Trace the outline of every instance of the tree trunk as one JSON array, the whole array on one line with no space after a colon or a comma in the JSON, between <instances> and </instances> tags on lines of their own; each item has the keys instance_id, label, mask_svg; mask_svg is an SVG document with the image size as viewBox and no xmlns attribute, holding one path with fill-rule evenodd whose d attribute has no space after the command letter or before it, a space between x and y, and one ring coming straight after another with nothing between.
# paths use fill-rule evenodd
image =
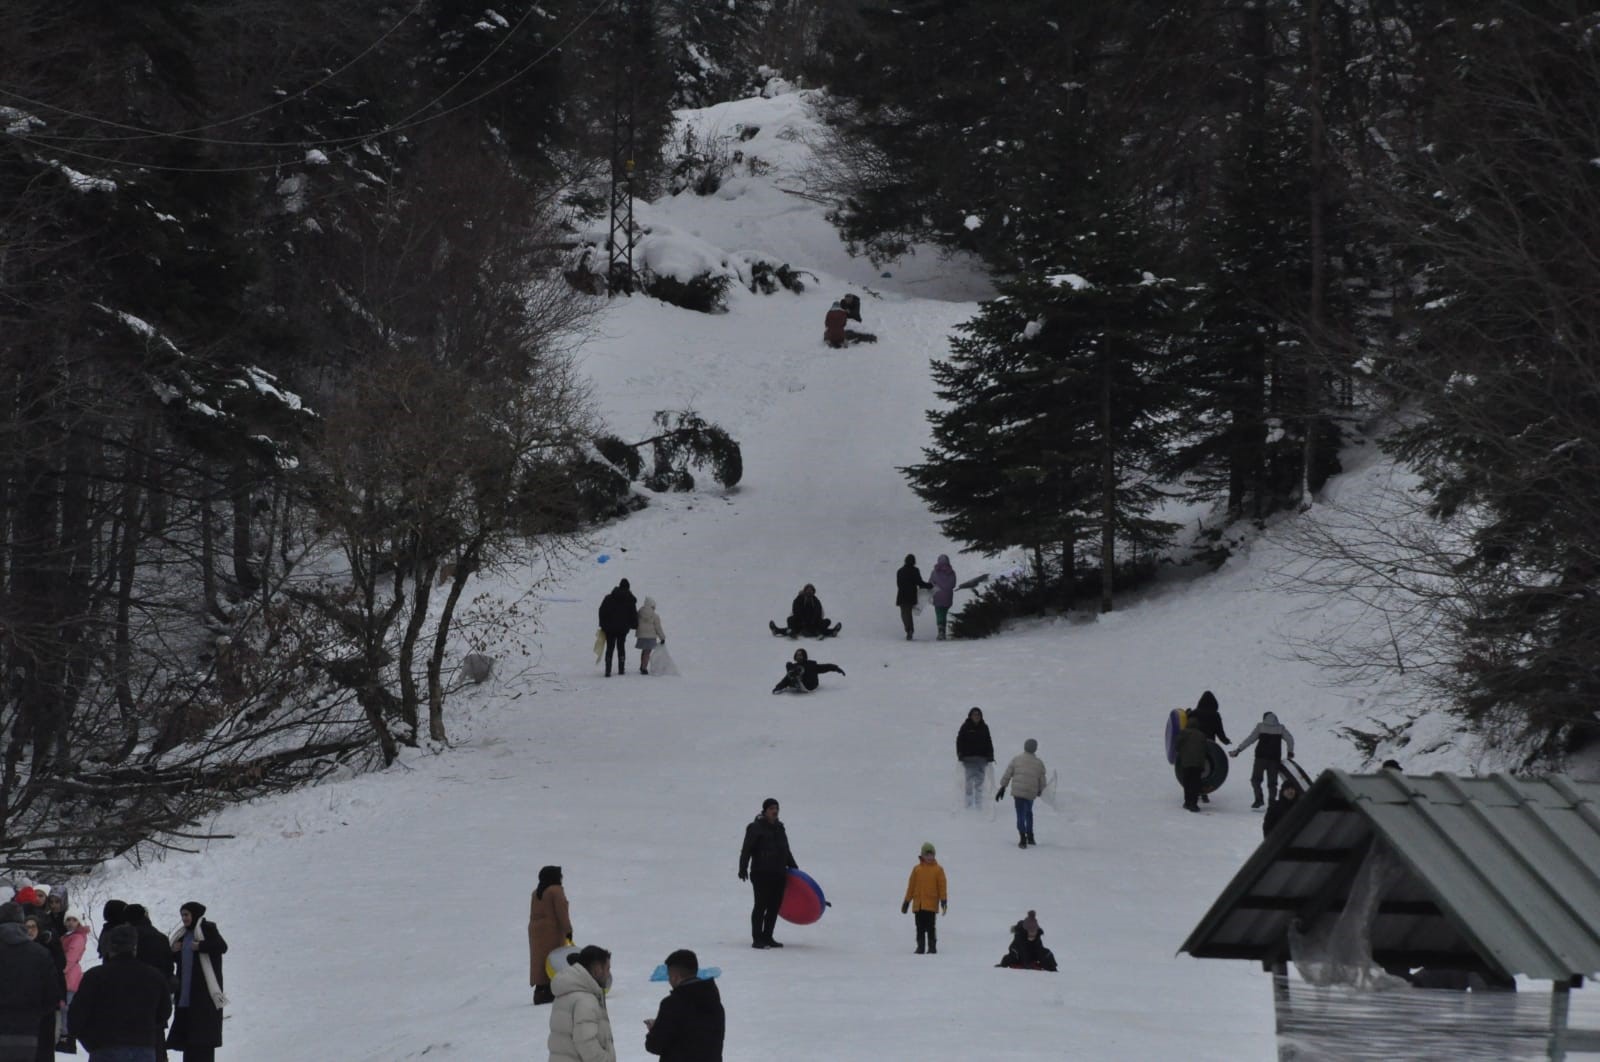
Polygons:
<instances>
[{"instance_id":1,"label":"tree trunk","mask_svg":"<svg viewBox=\"0 0 1600 1062\"><path fill-rule=\"evenodd\" d=\"M433 644L427 664L427 674L430 739L441 742L448 741L442 715L443 700L442 667L455 610L464 590L466 581L477 566L482 541L481 537L473 540L460 554L436 630Z\"/></svg>"},{"instance_id":2,"label":"tree trunk","mask_svg":"<svg viewBox=\"0 0 1600 1062\"><path fill-rule=\"evenodd\" d=\"M253 493L252 482L248 467L240 460L230 466L228 484L232 510L232 557L235 580L243 597L250 598L260 587L261 579L252 562Z\"/></svg>"},{"instance_id":3,"label":"tree trunk","mask_svg":"<svg viewBox=\"0 0 1600 1062\"><path fill-rule=\"evenodd\" d=\"M215 529L209 487L202 478L199 503L201 543L201 578L204 616L224 620L228 619L220 607L217 595Z\"/></svg>"},{"instance_id":4,"label":"tree trunk","mask_svg":"<svg viewBox=\"0 0 1600 1062\"><path fill-rule=\"evenodd\" d=\"M1101 363L1101 387L1099 415L1102 453L1101 509L1102 517L1100 550L1101 578L1100 611L1105 614L1113 610L1115 547L1115 530L1117 510L1116 493L1117 482L1112 413L1113 405L1112 369L1113 359L1109 348L1110 340L1108 335L1102 338Z\"/></svg>"},{"instance_id":5,"label":"tree trunk","mask_svg":"<svg viewBox=\"0 0 1600 1062\"><path fill-rule=\"evenodd\" d=\"M1310 137L1310 233L1311 243L1309 320L1304 369L1303 449L1301 467L1300 507L1303 512L1313 505L1312 480L1317 460L1320 378L1317 361L1323 334L1323 299L1325 280L1325 237L1323 221L1325 198L1325 139L1322 98L1322 34L1320 0L1308 0L1308 38L1310 57L1308 106L1311 124Z\"/></svg>"},{"instance_id":6,"label":"tree trunk","mask_svg":"<svg viewBox=\"0 0 1600 1062\"><path fill-rule=\"evenodd\" d=\"M420 700L418 683L414 668L417 644L426 623L434 580L437 570L437 561L429 561L409 564L413 594L412 604L398 654L397 667L401 691L401 715L413 734L420 734Z\"/></svg>"}]
</instances>

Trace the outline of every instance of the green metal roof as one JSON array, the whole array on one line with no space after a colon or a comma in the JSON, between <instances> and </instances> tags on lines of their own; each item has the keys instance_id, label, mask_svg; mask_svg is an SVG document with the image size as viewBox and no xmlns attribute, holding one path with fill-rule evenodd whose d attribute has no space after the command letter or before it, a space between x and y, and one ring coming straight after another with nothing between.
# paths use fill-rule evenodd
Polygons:
<instances>
[{"instance_id":1,"label":"green metal roof","mask_svg":"<svg viewBox=\"0 0 1600 1062\"><path fill-rule=\"evenodd\" d=\"M1600 784L1559 777L1523 781L1503 774L1466 778L1445 774L1418 777L1390 770L1371 776L1330 770L1323 774L1229 884L1181 948L1197 957L1247 958L1270 963L1288 959L1288 926L1340 912L1358 868L1375 841L1385 842L1405 869L1383 891L1372 931L1372 951L1378 963L1470 969L1556 981L1600 973Z\"/></svg>"}]
</instances>

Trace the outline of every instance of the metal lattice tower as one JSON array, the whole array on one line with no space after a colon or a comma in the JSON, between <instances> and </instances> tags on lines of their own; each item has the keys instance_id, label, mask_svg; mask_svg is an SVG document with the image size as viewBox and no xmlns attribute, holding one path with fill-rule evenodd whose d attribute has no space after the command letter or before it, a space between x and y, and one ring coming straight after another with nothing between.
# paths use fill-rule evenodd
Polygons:
<instances>
[{"instance_id":1,"label":"metal lattice tower","mask_svg":"<svg viewBox=\"0 0 1600 1062\"><path fill-rule=\"evenodd\" d=\"M612 112L608 249L608 281L611 294L632 293L635 287L634 252L636 237L633 213L633 181L635 166L635 134L640 62L639 21L649 17L649 6L636 0L617 0L612 10L612 46L615 64L612 91Z\"/></svg>"}]
</instances>

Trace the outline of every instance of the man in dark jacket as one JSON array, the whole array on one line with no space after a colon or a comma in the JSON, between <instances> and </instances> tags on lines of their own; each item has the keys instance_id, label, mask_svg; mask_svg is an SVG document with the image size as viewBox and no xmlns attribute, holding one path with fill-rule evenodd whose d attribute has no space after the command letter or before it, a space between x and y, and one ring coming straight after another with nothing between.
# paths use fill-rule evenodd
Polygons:
<instances>
[{"instance_id":1,"label":"man in dark jacket","mask_svg":"<svg viewBox=\"0 0 1600 1062\"><path fill-rule=\"evenodd\" d=\"M913 611L918 603L918 589L932 589L932 584L923 579L913 554L907 554L903 565L896 574L897 588L896 604L899 608L906 640L912 640L914 631Z\"/></svg>"},{"instance_id":2,"label":"man in dark jacket","mask_svg":"<svg viewBox=\"0 0 1600 1062\"><path fill-rule=\"evenodd\" d=\"M39 1034L42 1022L55 1013L64 996L60 975L48 950L31 940L25 928L23 908L14 902L0 904L0 1062L34 1062L41 1045Z\"/></svg>"},{"instance_id":3,"label":"man in dark jacket","mask_svg":"<svg viewBox=\"0 0 1600 1062\"><path fill-rule=\"evenodd\" d=\"M137 938L136 957L166 977L171 975L174 968L170 943L166 935L154 927L144 906L139 904L128 904L124 910L124 924L135 929Z\"/></svg>"},{"instance_id":4,"label":"man in dark jacket","mask_svg":"<svg viewBox=\"0 0 1600 1062\"><path fill-rule=\"evenodd\" d=\"M1198 727L1210 741L1226 745L1231 743L1226 733L1221 719L1218 701L1211 691L1207 690L1202 693L1195 709L1189 713L1189 725ZM1200 800L1209 804L1209 797L1202 792Z\"/></svg>"},{"instance_id":5,"label":"man in dark jacket","mask_svg":"<svg viewBox=\"0 0 1600 1062\"><path fill-rule=\"evenodd\" d=\"M772 938L787 881L787 869L799 867L790 850L785 827L779 819L779 802L773 797L763 801L762 811L747 828L739 860L739 880L751 880L755 899L751 915L751 925L754 948L782 948L782 944Z\"/></svg>"},{"instance_id":6,"label":"man in dark jacket","mask_svg":"<svg viewBox=\"0 0 1600 1062\"><path fill-rule=\"evenodd\" d=\"M672 992L661 1001L656 1019L646 1019L647 1033L645 1048L649 1053L661 1056L663 1062L722 1062L725 1031L725 1012L714 980L700 980L698 957L689 949L679 949L668 956L665 963Z\"/></svg>"},{"instance_id":7,"label":"man in dark jacket","mask_svg":"<svg viewBox=\"0 0 1600 1062\"><path fill-rule=\"evenodd\" d=\"M119 925L101 935L106 957L103 964L86 971L69 1008L69 1023L73 1036L95 1057L99 1052L120 1051L119 1059L154 1061L158 1058L173 1005L166 978L136 958L138 934L133 926Z\"/></svg>"},{"instance_id":8,"label":"man in dark jacket","mask_svg":"<svg viewBox=\"0 0 1600 1062\"><path fill-rule=\"evenodd\" d=\"M119 899L110 899L105 902L102 909L102 917L99 941L97 945L97 953L102 960L105 958L105 941L107 932L111 929L124 923L125 914L127 903Z\"/></svg>"},{"instance_id":9,"label":"man in dark jacket","mask_svg":"<svg viewBox=\"0 0 1600 1062\"><path fill-rule=\"evenodd\" d=\"M1285 750L1289 760L1294 760L1294 743L1292 735L1272 711L1263 713L1263 721L1255 726L1249 735L1228 754L1235 758L1246 748L1255 743L1256 748L1251 779L1254 798L1252 809L1264 807L1262 783L1265 776L1269 800L1276 801L1280 777L1287 781L1292 781L1292 777L1283 765Z\"/></svg>"},{"instance_id":10,"label":"man in dark jacket","mask_svg":"<svg viewBox=\"0 0 1600 1062\"><path fill-rule=\"evenodd\" d=\"M625 673L625 648L627 632L637 627L637 602L629 587L629 580L624 579L603 599L598 611L598 623L606 638L605 657L605 674L608 678L612 672L613 653L615 653L618 675Z\"/></svg>"},{"instance_id":11,"label":"man in dark jacket","mask_svg":"<svg viewBox=\"0 0 1600 1062\"><path fill-rule=\"evenodd\" d=\"M845 676L844 670L836 664L811 661L805 649L796 649L792 661L785 665L786 671L785 676L771 691L776 694L786 691L809 692L818 689L820 673L834 672Z\"/></svg>"}]
</instances>

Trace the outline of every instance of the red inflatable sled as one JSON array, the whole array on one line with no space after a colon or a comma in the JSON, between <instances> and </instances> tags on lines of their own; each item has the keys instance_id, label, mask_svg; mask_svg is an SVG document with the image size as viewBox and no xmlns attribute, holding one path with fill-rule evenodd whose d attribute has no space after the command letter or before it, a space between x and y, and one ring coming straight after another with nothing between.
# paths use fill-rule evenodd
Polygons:
<instances>
[{"instance_id":1,"label":"red inflatable sled","mask_svg":"<svg viewBox=\"0 0 1600 1062\"><path fill-rule=\"evenodd\" d=\"M821 888L814 879L799 869L789 869L783 898L779 910L779 916L788 922L799 925L811 925L819 920L828 905Z\"/></svg>"}]
</instances>

